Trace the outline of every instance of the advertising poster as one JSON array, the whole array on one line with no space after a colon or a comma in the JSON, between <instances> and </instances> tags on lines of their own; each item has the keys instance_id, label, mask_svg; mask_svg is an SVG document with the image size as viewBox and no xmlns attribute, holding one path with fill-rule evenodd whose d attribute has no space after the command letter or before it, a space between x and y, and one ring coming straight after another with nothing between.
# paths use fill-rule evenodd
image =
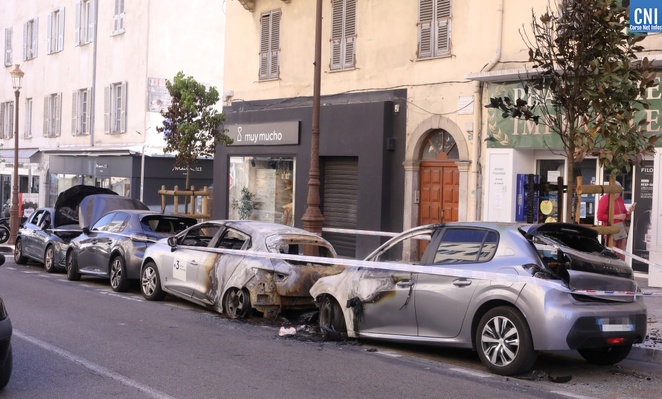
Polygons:
<instances>
[{"instance_id":1,"label":"advertising poster","mask_svg":"<svg viewBox=\"0 0 662 399\"><path fill-rule=\"evenodd\" d=\"M19 217L29 217L38 207L38 193L19 193Z\"/></svg>"},{"instance_id":2,"label":"advertising poster","mask_svg":"<svg viewBox=\"0 0 662 399\"><path fill-rule=\"evenodd\" d=\"M653 176L654 162L651 160L645 160L635 169L633 189L633 202L636 202L636 207L631 217L632 229L632 233L631 237L633 254L645 259L649 259L649 255L651 235L651 216L653 192ZM648 265L633 259L632 264L634 270L644 272L648 272Z\"/></svg>"}]
</instances>

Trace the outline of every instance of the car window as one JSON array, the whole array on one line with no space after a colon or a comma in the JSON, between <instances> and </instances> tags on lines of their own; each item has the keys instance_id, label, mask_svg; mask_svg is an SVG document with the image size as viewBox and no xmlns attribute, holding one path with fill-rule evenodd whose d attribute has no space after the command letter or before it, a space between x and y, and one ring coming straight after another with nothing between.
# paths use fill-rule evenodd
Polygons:
<instances>
[{"instance_id":1,"label":"car window","mask_svg":"<svg viewBox=\"0 0 662 399\"><path fill-rule=\"evenodd\" d=\"M189 230L186 234L179 239L179 244L188 246L207 247L211 241L214 236L218 233L222 226L215 224L203 224Z\"/></svg>"},{"instance_id":2,"label":"car window","mask_svg":"<svg viewBox=\"0 0 662 399\"><path fill-rule=\"evenodd\" d=\"M108 231L108 227L115 215L115 213L109 213L100 219L95 223L91 229L93 231Z\"/></svg>"},{"instance_id":3,"label":"car window","mask_svg":"<svg viewBox=\"0 0 662 399\"><path fill-rule=\"evenodd\" d=\"M417 264L420 258L415 258L414 249L421 248L425 248L431 240L432 231L426 230L404 237L394 238L383 245L387 247L382 248L381 252L377 252L373 257L369 256L367 260L382 262L401 262L413 264ZM420 255L424 249L421 249Z\"/></svg>"},{"instance_id":4,"label":"car window","mask_svg":"<svg viewBox=\"0 0 662 399\"><path fill-rule=\"evenodd\" d=\"M167 234L176 234L195 224L196 223L195 219L189 218L181 218L169 216L165 217L162 215L149 215L151 216L146 216L141 220L141 224L143 231Z\"/></svg>"},{"instance_id":5,"label":"car window","mask_svg":"<svg viewBox=\"0 0 662 399\"><path fill-rule=\"evenodd\" d=\"M29 223L34 224L38 224L39 217L43 214L45 210L40 210L38 211L33 213L30 217L28 221Z\"/></svg>"},{"instance_id":6,"label":"car window","mask_svg":"<svg viewBox=\"0 0 662 399\"><path fill-rule=\"evenodd\" d=\"M233 249L237 250L242 248L246 242L248 242L250 238L249 236L237 230L231 228L227 228L219 239L216 243L215 247L218 248Z\"/></svg>"},{"instance_id":7,"label":"car window","mask_svg":"<svg viewBox=\"0 0 662 399\"><path fill-rule=\"evenodd\" d=\"M47 229L47 228L51 227L51 213L46 210L45 209L43 213L42 211L42 215L39 221L39 227L43 229Z\"/></svg>"},{"instance_id":8,"label":"car window","mask_svg":"<svg viewBox=\"0 0 662 399\"><path fill-rule=\"evenodd\" d=\"M444 232L441 240L436 250L433 262L435 264L462 263L471 263L488 261L493 257L496 251L497 243L497 234L493 231L480 229L460 228L448 228Z\"/></svg>"},{"instance_id":9,"label":"car window","mask_svg":"<svg viewBox=\"0 0 662 399\"><path fill-rule=\"evenodd\" d=\"M107 231L117 233L123 231L127 224L129 219L129 215L124 213L117 213L107 227Z\"/></svg>"}]
</instances>

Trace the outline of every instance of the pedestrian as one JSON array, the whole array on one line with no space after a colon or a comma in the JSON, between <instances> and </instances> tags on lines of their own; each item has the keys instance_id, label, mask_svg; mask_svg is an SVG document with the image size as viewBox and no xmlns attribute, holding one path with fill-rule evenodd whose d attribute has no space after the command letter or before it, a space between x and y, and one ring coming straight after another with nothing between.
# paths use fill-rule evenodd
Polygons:
<instances>
[{"instance_id":1,"label":"pedestrian","mask_svg":"<svg viewBox=\"0 0 662 399\"><path fill-rule=\"evenodd\" d=\"M614 247L622 250L626 249L628 234L628 230L626 226L626 222L630 217L635 205L633 203L629 211L626 207L620 192L612 194L616 197L614 201L614 212L613 225L621 228L619 232L613 234L614 242ZM599 199L597 217L600 222L604 225L609 225L609 194L605 194ZM624 255L617 253L620 259L625 260ZM606 244L606 236L603 236L603 243ZM617 180L615 185L622 186Z\"/></svg>"}]
</instances>

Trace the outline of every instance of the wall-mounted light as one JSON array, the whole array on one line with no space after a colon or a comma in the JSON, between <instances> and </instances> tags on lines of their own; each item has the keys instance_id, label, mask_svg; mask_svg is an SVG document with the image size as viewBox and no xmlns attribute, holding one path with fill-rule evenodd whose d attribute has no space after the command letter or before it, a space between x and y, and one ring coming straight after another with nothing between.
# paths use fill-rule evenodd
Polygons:
<instances>
[{"instance_id":1,"label":"wall-mounted light","mask_svg":"<svg viewBox=\"0 0 662 399\"><path fill-rule=\"evenodd\" d=\"M394 108L393 110L394 114L398 115L400 111L400 104L394 104Z\"/></svg>"}]
</instances>

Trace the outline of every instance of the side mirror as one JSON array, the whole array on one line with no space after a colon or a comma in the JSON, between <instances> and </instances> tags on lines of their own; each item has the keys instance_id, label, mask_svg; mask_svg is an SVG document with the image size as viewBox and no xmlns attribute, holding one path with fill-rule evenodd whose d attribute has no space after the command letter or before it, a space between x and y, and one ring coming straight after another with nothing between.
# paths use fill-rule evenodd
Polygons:
<instances>
[{"instance_id":1,"label":"side mirror","mask_svg":"<svg viewBox=\"0 0 662 399\"><path fill-rule=\"evenodd\" d=\"M84 234L89 235L90 231L89 227L86 226L81 229Z\"/></svg>"},{"instance_id":2,"label":"side mirror","mask_svg":"<svg viewBox=\"0 0 662 399\"><path fill-rule=\"evenodd\" d=\"M167 242L170 247L171 247L171 251L173 251L176 249L177 245L177 239L175 236L171 236L167 238Z\"/></svg>"}]
</instances>

